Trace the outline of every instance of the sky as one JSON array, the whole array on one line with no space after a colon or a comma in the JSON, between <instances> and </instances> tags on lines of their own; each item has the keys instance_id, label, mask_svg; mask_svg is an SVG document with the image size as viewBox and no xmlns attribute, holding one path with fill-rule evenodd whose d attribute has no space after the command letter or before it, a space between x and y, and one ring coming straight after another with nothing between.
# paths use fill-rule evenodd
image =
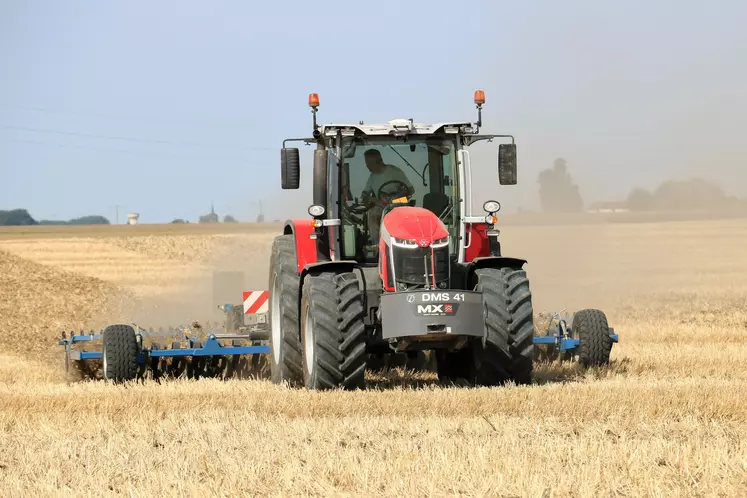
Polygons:
<instances>
[{"instance_id":1,"label":"sky","mask_svg":"<svg viewBox=\"0 0 747 498\"><path fill-rule=\"evenodd\" d=\"M126 212L138 212L142 223L160 223L182 218L194 221L213 204L218 215L231 214L244 222L256 219L261 201L266 219L304 216L311 199L311 154L304 148L300 191L280 190L280 151L283 139L310 135L312 121L306 98L311 91L320 94L320 122L384 122L397 118L412 118L419 122L475 120L474 89L486 91L482 132L515 135L518 148L519 185L499 186L497 171L497 144L478 144L472 154L474 206L489 198L500 200L506 211L538 208L537 174L563 156L585 202L624 199L634 187L653 189L664 179L702 177L719 183L730 195L747 196L747 159L742 134L747 128L747 34L743 27L747 3L738 1L701 2L475 1L462 4L453 1L301 2L198 1L0 0L0 209L27 208L36 219L67 219L96 213L123 224Z\"/></svg>"}]
</instances>

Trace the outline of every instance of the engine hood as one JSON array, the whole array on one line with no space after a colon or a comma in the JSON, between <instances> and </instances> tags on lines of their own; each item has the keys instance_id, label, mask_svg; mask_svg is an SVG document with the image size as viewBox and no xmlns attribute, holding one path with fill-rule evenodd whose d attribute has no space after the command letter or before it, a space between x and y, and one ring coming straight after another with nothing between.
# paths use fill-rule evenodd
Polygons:
<instances>
[{"instance_id":1,"label":"engine hood","mask_svg":"<svg viewBox=\"0 0 747 498\"><path fill-rule=\"evenodd\" d=\"M433 241L445 238L449 236L449 232L443 222L432 212L424 208L408 206L394 208L383 217L383 229L382 236L395 238L414 242L420 247L428 247Z\"/></svg>"}]
</instances>

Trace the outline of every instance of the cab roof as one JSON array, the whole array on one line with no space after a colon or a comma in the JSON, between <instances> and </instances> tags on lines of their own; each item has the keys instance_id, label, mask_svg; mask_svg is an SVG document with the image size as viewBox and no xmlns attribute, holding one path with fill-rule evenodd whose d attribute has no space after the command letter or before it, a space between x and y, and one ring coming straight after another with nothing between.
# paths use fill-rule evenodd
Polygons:
<instances>
[{"instance_id":1,"label":"cab roof","mask_svg":"<svg viewBox=\"0 0 747 498\"><path fill-rule=\"evenodd\" d=\"M465 133L473 133L476 131L471 122L455 122L430 124L416 123L411 119L396 119L383 124L346 124L342 123L332 124L325 124L319 126L321 134L327 137L336 135L339 129L343 136L365 135L372 136L393 136L416 135L432 135L438 133L452 134Z\"/></svg>"}]
</instances>

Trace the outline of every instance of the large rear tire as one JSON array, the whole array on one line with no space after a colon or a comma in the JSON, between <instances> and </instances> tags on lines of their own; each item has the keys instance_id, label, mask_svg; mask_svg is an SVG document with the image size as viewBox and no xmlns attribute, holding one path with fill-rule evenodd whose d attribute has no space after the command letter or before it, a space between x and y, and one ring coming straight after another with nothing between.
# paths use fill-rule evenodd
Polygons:
<instances>
[{"instance_id":1,"label":"large rear tire","mask_svg":"<svg viewBox=\"0 0 747 498\"><path fill-rule=\"evenodd\" d=\"M528 279L525 271L508 268L483 268L475 271L477 280L475 289L483 292L484 307L487 336L484 347L478 342L473 345L474 373L474 382L479 385L501 385L508 381L521 385L531 384L532 378L534 350L534 332L532 298Z\"/></svg>"},{"instance_id":2,"label":"large rear tire","mask_svg":"<svg viewBox=\"0 0 747 498\"><path fill-rule=\"evenodd\" d=\"M104 379L119 383L129 381L136 378L138 371L137 357L139 352L138 344L136 334L134 328L129 325L118 324L107 326L103 332L103 346L102 350L103 370Z\"/></svg>"},{"instance_id":3,"label":"large rear tire","mask_svg":"<svg viewBox=\"0 0 747 498\"><path fill-rule=\"evenodd\" d=\"M594 309L586 309L575 313L571 327L572 337L577 338L580 342L578 349L578 361L583 367L598 366L609 364L611 349L613 344L610 334L608 323L606 316L602 311Z\"/></svg>"},{"instance_id":4,"label":"large rear tire","mask_svg":"<svg viewBox=\"0 0 747 498\"><path fill-rule=\"evenodd\" d=\"M317 275L307 275L304 280L301 308L301 338L303 349L303 372L304 384L308 389L319 390L342 388L348 390L365 388L366 348L366 340L364 320L365 312L362 294L356 273L322 273Z\"/></svg>"},{"instance_id":5,"label":"large rear tire","mask_svg":"<svg viewBox=\"0 0 747 498\"><path fill-rule=\"evenodd\" d=\"M272 248L272 255L270 265L269 294L269 319L271 359L271 378L273 383L278 384L287 382L293 387L302 381L303 372L299 331L298 299L300 288L300 280L297 270L295 239L293 235L283 235L275 238Z\"/></svg>"}]
</instances>

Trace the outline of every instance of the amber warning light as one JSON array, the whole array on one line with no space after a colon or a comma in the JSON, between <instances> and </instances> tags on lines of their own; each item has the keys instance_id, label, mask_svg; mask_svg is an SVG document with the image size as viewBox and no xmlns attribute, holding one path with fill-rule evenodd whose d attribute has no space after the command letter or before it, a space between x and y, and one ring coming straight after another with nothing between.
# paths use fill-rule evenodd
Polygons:
<instances>
[{"instance_id":1,"label":"amber warning light","mask_svg":"<svg viewBox=\"0 0 747 498\"><path fill-rule=\"evenodd\" d=\"M319 105L319 97L317 93L311 93L309 94L308 103L309 107L318 107Z\"/></svg>"},{"instance_id":2,"label":"amber warning light","mask_svg":"<svg viewBox=\"0 0 747 498\"><path fill-rule=\"evenodd\" d=\"M485 94L483 90L476 90L474 94L474 103L478 105L481 105L485 103Z\"/></svg>"}]
</instances>

